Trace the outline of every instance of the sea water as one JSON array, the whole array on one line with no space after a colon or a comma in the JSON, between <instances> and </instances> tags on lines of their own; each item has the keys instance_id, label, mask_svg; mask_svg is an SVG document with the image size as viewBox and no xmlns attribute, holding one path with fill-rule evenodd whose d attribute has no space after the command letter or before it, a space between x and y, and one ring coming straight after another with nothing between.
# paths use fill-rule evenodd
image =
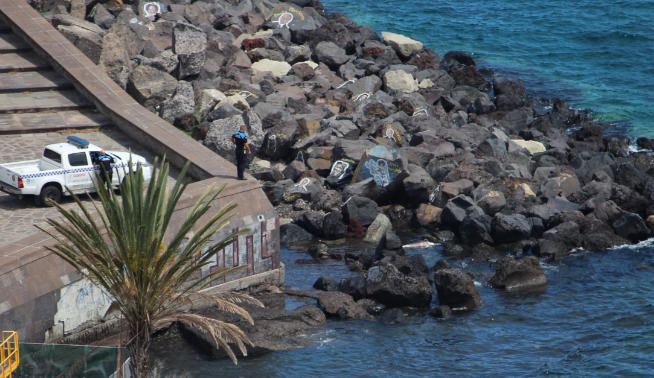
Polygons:
<instances>
[{"instance_id":1,"label":"sea water","mask_svg":"<svg viewBox=\"0 0 654 378\"><path fill-rule=\"evenodd\" d=\"M423 42L442 56L449 50L463 50L471 52L481 64L493 68L497 73L522 78L531 94L546 97L558 97L571 102L576 107L592 111L598 118L614 123L627 131L630 136L654 136L654 1L650 0L468 0L462 1L434 0L323 0L327 11L343 13L359 23L371 27L377 32L386 31L401 33Z\"/></svg>"},{"instance_id":2,"label":"sea water","mask_svg":"<svg viewBox=\"0 0 654 378\"><path fill-rule=\"evenodd\" d=\"M475 272L484 305L477 311L443 320L421 313L410 316L402 324L386 324L379 322L329 320L325 328L306 335L313 343L307 348L274 353L251 359L242 359L236 367L228 360L212 360L187 345L161 345L156 347L158 364L162 366L161 374L197 377L419 377L453 376L462 377L495 376L651 376L654 372L654 258L651 242L633 247L618 248L601 252L578 252L555 265L544 265L549 284L543 294L511 295L492 288L486 283L493 273L489 264L469 261L451 262L456 266L463 266ZM341 278L350 275L342 262L326 261L308 265L296 263L307 258L306 252L283 249L282 256L287 268L287 285L308 289L320 275ZM423 253L427 259L440 254L436 248L411 253Z\"/></svg>"}]
</instances>

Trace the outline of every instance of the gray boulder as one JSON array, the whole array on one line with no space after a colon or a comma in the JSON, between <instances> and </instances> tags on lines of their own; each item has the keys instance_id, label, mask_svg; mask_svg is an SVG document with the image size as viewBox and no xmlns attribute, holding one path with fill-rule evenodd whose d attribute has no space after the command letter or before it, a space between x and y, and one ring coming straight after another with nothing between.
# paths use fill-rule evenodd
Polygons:
<instances>
[{"instance_id":1,"label":"gray boulder","mask_svg":"<svg viewBox=\"0 0 654 378\"><path fill-rule=\"evenodd\" d=\"M93 17L93 22L97 25L104 29L108 29L114 24L115 18L106 8L103 4L96 4L93 8L91 12L90 16Z\"/></svg>"},{"instance_id":2,"label":"gray boulder","mask_svg":"<svg viewBox=\"0 0 654 378\"><path fill-rule=\"evenodd\" d=\"M465 195L460 195L449 200L443 209L440 219L441 224L447 228L456 230L463 221L469 211L473 211L473 209L478 207L472 199Z\"/></svg>"},{"instance_id":3,"label":"gray boulder","mask_svg":"<svg viewBox=\"0 0 654 378\"><path fill-rule=\"evenodd\" d=\"M284 201L288 203L292 203L301 198L307 201L317 201L321 194L323 189L321 181L315 178L309 177L305 177L297 183L289 188L287 190L284 194ZM319 231L322 227L322 226L316 227Z\"/></svg>"},{"instance_id":4,"label":"gray boulder","mask_svg":"<svg viewBox=\"0 0 654 378\"><path fill-rule=\"evenodd\" d=\"M444 305L448 306L454 310L475 310L481 306L481 298L472 278L462 270L458 269L441 269L436 272L434 277L440 305Z\"/></svg>"},{"instance_id":5,"label":"gray boulder","mask_svg":"<svg viewBox=\"0 0 654 378\"><path fill-rule=\"evenodd\" d=\"M373 148L376 145L372 142L367 140L352 140L342 139L337 142L334 151L335 159L348 159L357 162L361 160L366 150Z\"/></svg>"},{"instance_id":6,"label":"gray boulder","mask_svg":"<svg viewBox=\"0 0 654 378\"><path fill-rule=\"evenodd\" d=\"M113 81L123 88L126 87L131 69L131 64L127 48L122 38L115 33L108 33L103 37L102 44L102 50L98 64L107 74Z\"/></svg>"},{"instance_id":7,"label":"gray boulder","mask_svg":"<svg viewBox=\"0 0 654 378\"><path fill-rule=\"evenodd\" d=\"M173 51L177 55L179 60L178 75L180 79L192 76L198 75L201 71L205 63L207 54L207 38L205 33L199 28L189 24L176 23L173 33Z\"/></svg>"},{"instance_id":8,"label":"gray boulder","mask_svg":"<svg viewBox=\"0 0 654 378\"><path fill-rule=\"evenodd\" d=\"M357 300L363 298L367 296L367 286L366 278L362 275L355 275L355 276L347 278L342 279L339 283L338 288L339 291L346 293L350 295Z\"/></svg>"},{"instance_id":9,"label":"gray boulder","mask_svg":"<svg viewBox=\"0 0 654 378\"><path fill-rule=\"evenodd\" d=\"M433 190L436 184L428 172L423 168L413 164L409 164L408 171L409 175L402 180L407 202L416 206L421 203L425 203L429 202L429 197Z\"/></svg>"},{"instance_id":10,"label":"gray boulder","mask_svg":"<svg viewBox=\"0 0 654 378\"><path fill-rule=\"evenodd\" d=\"M491 227L492 227L492 236L496 243L509 243L519 241L529 237L531 234L531 224L525 216L521 214L514 214L508 215L500 213L497 213L493 219Z\"/></svg>"},{"instance_id":11,"label":"gray boulder","mask_svg":"<svg viewBox=\"0 0 654 378\"><path fill-rule=\"evenodd\" d=\"M287 122L277 125L267 130L263 143L262 149L262 153L266 156L274 160L280 160L288 158L291 152L299 131L298 123L292 117ZM265 119L263 124L265 128Z\"/></svg>"},{"instance_id":12,"label":"gray boulder","mask_svg":"<svg viewBox=\"0 0 654 378\"><path fill-rule=\"evenodd\" d=\"M169 98L174 94L177 87L177 80L170 75L155 68L148 66L137 66L131 73L127 85L127 91L141 104L152 110L161 103Z\"/></svg>"},{"instance_id":13,"label":"gray boulder","mask_svg":"<svg viewBox=\"0 0 654 378\"><path fill-rule=\"evenodd\" d=\"M228 118L215 120L210 124L209 129L203 143L205 145L224 158L235 163L234 144L231 140L231 136L240 126L245 124L242 115L235 115Z\"/></svg>"},{"instance_id":14,"label":"gray boulder","mask_svg":"<svg viewBox=\"0 0 654 378\"><path fill-rule=\"evenodd\" d=\"M489 215L493 215L503 209L507 205L506 199L503 193L499 191L489 191L481 197L478 201L478 205Z\"/></svg>"},{"instance_id":15,"label":"gray boulder","mask_svg":"<svg viewBox=\"0 0 654 378\"><path fill-rule=\"evenodd\" d=\"M328 318L336 318L344 320L357 319L372 319L372 316L369 314L364 306L360 305L354 301L353 297L345 293L337 291L326 291L318 293L318 304Z\"/></svg>"},{"instance_id":16,"label":"gray boulder","mask_svg":"<svg viewBox=\"0 0 654 378\"><path fill-rule=\"evenodd\" d=\"M293 223L289 223L281 226L281 243L291 248L299 248L306 247L314 241L314 236L310 233L298 225Z\"/></svg>"},{"instance_id":17,"label":"gray boulder","mask_svg":"<svg viewBox=\"0 0 654 378\"><path fill-rule=\"evenodd\" d=\"M344 223L343 218L341 211L336 210L330 212L326 214L323 220L322 229L322 235L327 239L340 239L345 237L347 233L347 225Z\"/></svg>"},{"instance_id":18,"label":"gray boulder","mask_svg":"<svg viewBox=\"0 0 654 378\"><path fill-rule=\"evenodd\" d=\"M104 32L100 27L92 23L67 14L58 14L53 17L52 21L54 26L92 61L97 64L100 62L100 58L102 51Z\"/></svg>"},{"instance_id":19,"label":"gray boulder","mask_svg":"<svg viewBox=\"0 0 654 378\"><path fill-rule=\"evenodd\" d=\"M492 286L509 291L517 291L530 290L542 288L547 284L547 279L537 257L531 256L518 260L510 256L504 258L497 262L496 267L496 271L490 282Z\"/></svg>"},{"instance_id":20,"label":"gray boulder","mask_svg":"<svg viewBox=\"0 0 654 378\"><path fill-rule=\"evenodd\" d=\"M325 218L325 213L318 211L309 210L304 212L303 212L299 219L296 220L297 224L306 230L315 235L321 235L322 233L324 220Z\"/></svg>"},{"instance_id":21,"label":"gray boulder","mask_svg":"<svg viewBox=\"0 0 654 378\"><path fill-rule=\"evenodd\" d=\"M284 169L282 173L286 178L291 180L296 181L299 176L307 169L306 165L301 161L297 160L294 160L288 164Z\"/></svg>"},{"instance_id":22,"label":"gray boulder","mask_svg":"<svg viewBox=\"0 0 654 378\"><path fill-rule=\"evenodd\" d=\"M630 241L635 242L643 240L647 238L651 235L651 232L642 218L638 214L625 212L611 224L616 233L620 236L630 240Z\"/></svg>"},{"instance_id":23,"label":"gray boulder","mask_svg":"<svg viewBox=\"0 0 654 378\"><path fill-rule=\"evenodd\" d=\"M343 205L343 211L350 223L355 222L363 226L369 226L376 218L379 213L379 209L377 203L365 197L353 196Z\"/></svg>"},{"instance_id":24,"label":"gray boulder","mask_svg":"<svg viewBox=\"0 0 654 378\"><path fill-rule=\"evenodd\" d=\"M384 238L387 232L392 229L392 225L390 220L384 213L379 213L374 220L367 229L365 234L364 241L378 245Z\"/></svg>"},{"instance_id":25,"label":"gray boulder","mask_svg":"<svg viewBox=\"0 0 654 378\"><path fill-rule=\"evenodd\" d=\"M524 83L518 80L504 77L497 77L492 81L496 96L495 102L497 106L498 110L512 110L524 106L526 102L526 93Z\"/></svg>"},{"instance_id":26,"label":"gray boulder","mask_svg":"<svg viewBox=\"0 0 654 378\"><path fill-rule=\"evenodd\" d=\"M356 98L360 95L364 93L374 94L381 89L382 84L382 80L378 76L374 75L370 75L357 80L353 84L348 84L347 88L352 92L352 98Z\"/></svg>"},{"instance_id":27,"label":"gray boulder","mask_svg":"<svg viewBox=\"0 0 654 378\"><path fill-rule=\"evenodd\" d=\"M314 50L314 52L319 62L324 63L333 69L337 69L341 65L348 61L348 57L344 49L332 42L323 41L317 44Z\"/></svg>"},{"instance_id":28,"label":"gray boulder","mask_svg":"<svg viewBox=\"0 0 654 378\"><path fill-rule=\"evenodd\" d=\"M191 83L184 81L179 81L175 93L172 97L161 104L160 113L162 118L180 128L190 130L195 122L194 113L195 107L194 92Z\"/></svg>"},{"instance_id":29,"label":"gray boulder","mask_svg":"<svg viewBox=\"0 0 654 378\"><path fill-rule=\"evenodd\" d=\"M366 281L367 295L371 298L389 307L402 307L406 306L419 307L428 307L431 301L432 295L432 290L431 285L426 277L413 277L402 273L393 265L389 263L383 262L378 265L371 267L368 271Z\"/></svg>"},{"instance_id":30,"label":"gray boulder","mask_svg":"<svg viewBox=\"0 0 654 378\"><path fill-rule=\"evenodd\" d=\"M478 208L474 208L474 211L469 211L461 223L458 229L458 234L462 242L469 245L475 245L484 242L489 244L493 242L491 235L491 224L492 218Z\"/></svg>"}]
</instances>

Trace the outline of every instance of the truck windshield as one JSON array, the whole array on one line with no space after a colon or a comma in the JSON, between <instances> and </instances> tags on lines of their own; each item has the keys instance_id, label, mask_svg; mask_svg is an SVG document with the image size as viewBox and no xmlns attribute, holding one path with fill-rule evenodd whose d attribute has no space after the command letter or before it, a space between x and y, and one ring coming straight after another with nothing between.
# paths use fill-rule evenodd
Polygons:
<instances>
[{"instance_id":1,"label":"truck windshield","mask_svg":"<svg viewBox=\"0 0 654 378\"><path fill-rule=\"evenodd\" d=\"M46 148L44 151L43 155L44 157L53 161L61 164L61 155L51 150Z\"/></svg>"}]
</instances>

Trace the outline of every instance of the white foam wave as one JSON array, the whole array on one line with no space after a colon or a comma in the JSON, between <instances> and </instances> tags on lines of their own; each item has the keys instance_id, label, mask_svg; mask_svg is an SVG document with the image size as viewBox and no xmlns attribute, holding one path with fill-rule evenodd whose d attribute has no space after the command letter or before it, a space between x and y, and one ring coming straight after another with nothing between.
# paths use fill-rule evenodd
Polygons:
<instances>
[{"instance_id":1,"label":"white foam wave","mask_svg":"<svg viewBox=\"0 0 654 378\"><path fill-rule=\"evenodd\" d=\"M644 248L649 248L654 246L654 238L650 238L635 244L627 244L619 245L608 248L609 251L613 251L623 249L627 249L636 250Z\"/></svg>"}]
</instances>

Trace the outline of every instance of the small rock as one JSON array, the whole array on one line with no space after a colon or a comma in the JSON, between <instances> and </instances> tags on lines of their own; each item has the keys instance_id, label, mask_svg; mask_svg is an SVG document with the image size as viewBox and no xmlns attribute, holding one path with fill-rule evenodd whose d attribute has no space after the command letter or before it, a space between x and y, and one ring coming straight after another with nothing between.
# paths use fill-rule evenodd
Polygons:
<instances>
[{"instance_id":1,"label":"small rock","mask_svg":"<svg viewBox=\"0 0 654 378\"><path fill-rule=\"evenodd\" d=\"M421 226L436 225L440 222L440 217L442 212L441 208L428 204L422 203L418 208L416 212L416 218L418 222Z\"/></svg>"},{"instance_id":2,"label":"small rock","mask_svg":"<svg viewBox=\"0 0 654 378\"><path fill-rule=\"evenodd\" d=\"M267 59L261 59L251 65L251 68L255 74L262 74L267 72L271 73L274 77L281 77L286 76L291 69L291 65L286 62Z\"/></svg>"},{"instance_id":3,"label":"small rock","mask_svg":"<svg viewBox=\"0 0 654 378\"><path fill-rule=\"evenodd\" d=\"M392 70L384 73L384 83L387 90L392 91L406 93L412 93L417 91L420 89L416 81L411 74L401 70Z\"/></svg>"},{"instance_id":4,"label":"small rock","mask_svg":"<svg viewBox=\"0 0 654 378\"><path fill-rule=\"evenodd\" d=\"M495 287L509 291L520 291L541 288L547 284L547 279L537 258L533 256L526 257L520 260L517 260L510 256L502 259L496 264L496 272L489 282Z\"/></svg>"},{"instance_id":5,"label":"small rock","mask_svg":"<svg viewBox=\"0 0 654 378\"><path fill-rule=\"evenodd\" d=\"M322 276L317 279L313 285L313 288L318 290L325 291L337 291L338 289L338 283L334 280L331 278L323 276Z\"/></svg>"},{"instance_id":6,"label":"small rock","mask_svg":"<svg viewBox=\"0 0 654 378\"><path fill-rule=\"evenodd\" d=\"M392 230L392 225L388 217L382 213L379 213L374 220L370 225L367 230L363 241L367 242L372 243L376 245L380 243L383 239L387 231Z\"/></svg>"},{"instance_id":7,"label":"small rock","mask_svg":"<svg viewBox=\"0 0 654 378\"><path fill-rule=\"evenodd\" d=\"M546 148L544 144L540 142L531 140L513 139L511 141L520 147L526 149L531 154L541 153L546 151Z\"/></svg>"},{"instance_id":8,"label":"small rock","mask_svg":"<svg viewBox=\"0 0 654 378\"><path fill-rule=\"evenodd\" d=\"M450 307L445 305L440 305L431 310L430 313L433 316L440 319L446 319L452 316L452 311Z\"/></svg>"}]
</instances>

